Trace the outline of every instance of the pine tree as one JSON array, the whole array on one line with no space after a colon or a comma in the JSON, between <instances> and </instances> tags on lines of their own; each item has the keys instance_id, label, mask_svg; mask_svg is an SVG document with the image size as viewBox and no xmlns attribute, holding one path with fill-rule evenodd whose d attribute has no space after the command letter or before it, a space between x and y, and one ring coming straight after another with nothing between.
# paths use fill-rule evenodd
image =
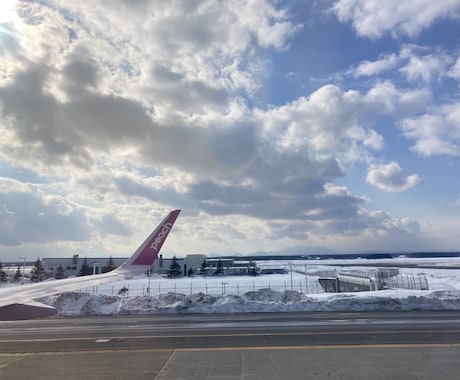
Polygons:
<instances>
[{"instance_id":1,"label":"pine tree","mask_svg":"<svg viewBox=\"0 0 460 380\"><path fill-rule=\"evenodd\" d=\"M7 274L5 270L4 271L3 266L0 260L0 282L6 282L7 280Z\"/></svg>"},{"instance_id":2,"label":"pine tree","mask_svg":"<svg viewBox=\"0 0 460 380\"><path fill-rule=\"evenodd\" d=\"M108 271L110 271L116 268L116 266L112 256L109 257L108 266L107 264L108 268L107 267Z\"/></svg>"},{"instance_id":3,"label":"pine tree","mask_svg":"<svg viewBox=\"0 0 460 380\"><path fill-rule=\"evenodd\" d=\"M31 277L30 278L32 282L36 282L43 281L45 278L45 269L44 269L42 261L38 258L35 263L30 273Z\"/></svg>"},{"instance_id":4,"label":"pine tree","mask_svg":"<svg viewBox=\"0 0 460 380\"><path fill-rule=\"evenodd\" d=\"M204 259L201 265L200 270L200 274L204 276L205 278L207 273L208 268L207 267L207 263L205 259Z\"/></svg>"},{"instance_id":5,"label":"pine tree","mask_svg":"<svg viewBox=\"0 0 460 380\"><path fill-rule=\"evenodd\" d=\"M14 282L19 282L22 276L20 267L18 266L14 276L13 279Z\"/></svg>"},{"instance_id":6,"label":"pine tree","mask_svg":"<svg viewBox=\"0 0 460 380\"><path fill-rule=\"evenodd\" d=\"M255 261L250 261L248 269L248 274L253 276L257 276L258 274L257 265Z\"/></svg>"},{"instance_id":7,"label":"pine tree","mask_svg":"<svg viewBox=\"0 0 460 380\"><path fill-rule=\"evenodd\" d=\"M219 257L217 264L215 274L218 275L223 275L224 272L222 260Z\"/></svg>"},{"instance_id":8,"label":"pine tree","mask_svg":"<svg viewBox=\"0 0 460 380\"><path fill-rule=\"evenodd\" d=\"M79 272L78 276L86 276L92 274L90 266L87 263L87 259L85 258L81 268Z\"/></svg>"},{"instance_id":9,"label":"pine tree","mask_svg":"<svg viewBox=\"0 0 460 380\"><path fill-rule=\"evenodd\" d=\"M112 256L110 256L108 262L107 260L106 265L101 268L101 272L104 273L110 272L111 271L115 269L116 269L117 265L116 267L114 260Z\"/></svg>"},{"instance_id":10,"label":"pine tree","mask_svg":"<svg viewBox=\"0 0 460 380\"><path fill-rule=\"evenodd\" d=\"M181 276L182 272L180 265L177 263L177 259L176 256L174 256L170 265L169 269L167 273L168 277L176 278Z\"/></svg>"},{"instance_id":11,"label":"pine tree","mask_svg":"<svg viewBox=\"0 0 460 380\"><path fill-rule=\"evenodd\" d=\"M65 278L65 271L61 264L60 263L56 270L55 279L61 279Z\"/></svg>"}]
</instances>

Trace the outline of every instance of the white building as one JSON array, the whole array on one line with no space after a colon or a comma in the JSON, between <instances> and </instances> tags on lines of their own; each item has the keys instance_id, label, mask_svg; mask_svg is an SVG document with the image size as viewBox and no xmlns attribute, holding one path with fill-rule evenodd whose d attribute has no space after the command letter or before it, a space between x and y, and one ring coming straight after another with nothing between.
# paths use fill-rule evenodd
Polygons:
<instances>
[{"instance_id":1,"label":"white building","mask_svg":"<svg viewBox=\"0 0 460 380\"><path fill-rule=\"evenodd\" d=\"M42 261L47 277L55 277L58 271L58 267L62 266L66 277L73 276L78 276L86 259L86 263L91 269L91 273L97 274L106 272L115 268L110 268L110 262L115 267L119 266L127 260L127 258L115 258L105 257L101 258L85 257L81 257L77 254L72 257L50 258L44 258Z\"/></svg>"}]
</instances>

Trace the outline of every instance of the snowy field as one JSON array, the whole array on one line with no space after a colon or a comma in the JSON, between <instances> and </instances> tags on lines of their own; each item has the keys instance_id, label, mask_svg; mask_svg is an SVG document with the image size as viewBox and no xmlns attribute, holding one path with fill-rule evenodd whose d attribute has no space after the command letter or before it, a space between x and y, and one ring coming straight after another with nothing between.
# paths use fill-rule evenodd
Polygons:
<instances>
[{"instance_id":1,"label":"snowy field","mask_svg":"<svg viewBox=\"0 0 460 380\"><path fill-rule=\"evenodd\" d=\"M430 260L408 259L379 260L375 262L375 266L392 264L400 266L399 270L402 276L423 276L428 282L429 290L414 290L400 289L353 293L324 293L318 282L318 277L339 271L373 271L368 267L346 267L347 265L363 263L369 264L368 260L362 261L350 260L337 262L329 261L327 266L317 261L271 262L258 263L262 268L281 267L286 269L286 274L263 275L255 277L244 276L200 277L169 279L154 275L149 279L145 274L131 280L106 284L72 293L64 293L41 300L56 307L62 316L199 313L217 313L291 311L423 310L460 310L460 270L456 269L417 268L416 265L424 265L448 267L453 266L460 266L460 258Z\"/></svg>"}]
</instances>

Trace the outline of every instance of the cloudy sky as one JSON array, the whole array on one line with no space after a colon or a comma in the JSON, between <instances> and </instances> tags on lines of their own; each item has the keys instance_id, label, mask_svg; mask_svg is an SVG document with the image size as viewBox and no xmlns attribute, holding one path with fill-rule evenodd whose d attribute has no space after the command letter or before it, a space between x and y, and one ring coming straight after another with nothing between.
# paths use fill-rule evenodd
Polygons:
<instances>
[{"instance_id":1,"label":"cloudy sky","mask_svg":"<svg viewBox=\"0 0 460 380\"><path fill-rule=\"evenodd\" d=\"M209 253L223 254L281 250L296 246L325 247L338 252L363 251L460 250L460 0L313 0L309 1L243 0L227 1L197 0L102 0L84 1L62 0L2 0L0 4L0 260L79 254L83 256L128 256L171 209L183 210L164 250L164 254Z\"/></svg>"}]
</instances>

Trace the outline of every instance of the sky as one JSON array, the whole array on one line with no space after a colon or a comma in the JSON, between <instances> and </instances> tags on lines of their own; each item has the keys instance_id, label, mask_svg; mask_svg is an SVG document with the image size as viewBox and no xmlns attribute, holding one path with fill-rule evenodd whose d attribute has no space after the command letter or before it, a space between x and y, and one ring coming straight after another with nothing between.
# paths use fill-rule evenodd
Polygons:
<instances>
[{"instance_id":1,"label":"sky","mask_svg":"<svg viewBox=\"0 0 460 380\"><path fill-rule=\"evenodd\" d=\"M460 0L388 0L218 1L206 0L140 1L2 0L0 4L0 261L61 256L129 256L157 224L172 209L183 210L163 250L166 255L196 253L226 254L283 251L296 247L325 248L338 252L375 251L458 251L460 247Z\"/></svg>"}]
</instances>

